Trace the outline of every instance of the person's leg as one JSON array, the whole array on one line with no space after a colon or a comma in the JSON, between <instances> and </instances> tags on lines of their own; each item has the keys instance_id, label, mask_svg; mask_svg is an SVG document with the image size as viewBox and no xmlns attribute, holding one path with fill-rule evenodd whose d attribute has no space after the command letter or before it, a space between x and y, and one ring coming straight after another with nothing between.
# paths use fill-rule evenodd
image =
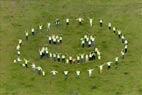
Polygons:
<instances>
[{"instance_id":1,"label":"person's leg","mask_svg":"<svg viewBox=\"0 0 142 95\"><path fill-rule=\"evenodd\" d=\"M28 40L28 36L26 36L26 40Z\"/></svg>"}]
</instances>

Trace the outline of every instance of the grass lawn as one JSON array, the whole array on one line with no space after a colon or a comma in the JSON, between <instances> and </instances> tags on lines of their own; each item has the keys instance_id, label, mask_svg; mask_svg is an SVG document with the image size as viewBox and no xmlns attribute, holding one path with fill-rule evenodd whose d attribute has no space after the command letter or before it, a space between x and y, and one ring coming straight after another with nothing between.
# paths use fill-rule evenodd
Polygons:
<instances>
[{"instance_id":1,"label":"grass lawn","mask_svg":"<svg viewBox=\"0 0 142 95\"><path fill-rule=\"evenodd\" d=\"M142 0L0 0L0 95L142 95L142 29ZM97 60L94 62L90 62L86 64L75 65L59 63L54 61L45 59L41 60L39 57L38 51L42 46L47 45L52 52L59 52L75 56L77 54L90 52L94 48L88 49L86 48L82 49L80 45L80 38L86 34L96 36L96 45L100 50L102 54L102 60ZM123 46L120 41L116 35L110 32L106 25L102 28L99 27L99 18L103 19L104 23L112 22L112 25L115 26L122 31L125 35L129 42L128 52L125 59L120 61L118 68L113 67L111 70L104 70L106 71L99 75L98 71L97 66L104 63L108 61L113 61L115 57L120 55L120 51ZM22 53L21 51L22 56L37 64L38 65L42 66L46 73L45 77L40 76L34 72L30 69L26 69L19 65L13 63L13 61L16 57L16 46L19 38L23 39ZM36 33L35 37L30 37L28 41L25 40L25 30L30 31L31 27L37 28L41 24L47 26L47 22L51 22L51 31L47 31L44 28L44 31ZM62 35L63 37L63 44L58 46L48 45L48 40L47 35L53 35L51 34ZM79 17L83 17L85 20L84 24L81 26L74 20ZM70 70L69 77L65 82L62 72L65 70ZM88 78L88 74L87 69L96 68L93 73L94 78ZM54 22L56 18L61 18L61 25L58 27L55 26ZM54 78L49 72L54 69L60 72ZM90 29L88 18L92 17L94 20L93 22L94 26ZM80 79L76 79L75 74L75 70L80 70L81 74ZM64 21L67 17L71 19L71 24L67 27Z\"/></svg>"}]
</instances>

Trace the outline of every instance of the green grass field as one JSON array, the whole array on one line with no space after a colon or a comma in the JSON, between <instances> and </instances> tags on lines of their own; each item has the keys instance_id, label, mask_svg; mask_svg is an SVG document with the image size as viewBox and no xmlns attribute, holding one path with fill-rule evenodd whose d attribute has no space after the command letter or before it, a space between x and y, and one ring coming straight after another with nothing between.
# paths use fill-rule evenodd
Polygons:
<instances>
[{"instance_id":1,"label":"green grass field","mask_svg":"<svg viewBox=\"0 0 142 95\"><path fill-rule=\"evenodd\" d=\"M0 0L0 95L142 95L142 29L142 0ZM45 36L53 34L63 35L63 44L59 46L48 45L50 50L54 52L61 52L67 54L74 55L91 51L93 49L82 49L80 46L80 39L84 34L95 35L96 39L97 46L100 50L102 54L102 60L100 61L90 62L86 64L75 65L58 63L50 60L40 60L38 53L38 49L47 44L48 38ZM114 57L119 56L121 51L122 45L120 41L116 35L110 32L106 26L101 29L99 26L99 20L100 18L104 20L104 23L112 22L112 25L120 29L125 35L129 42L128 52L126 55L125 59L120 61L118 68L113 67L110 71L106 70L102 73L104 74L99 74L97 69L93 72L94 78L88 78L87 68L95 68L100 64L114 59ZM26 69L21 66L17 64L13 64L13 60L16 56L16 47L19 38L23 38L22 56L39 65L42 66L46 73L45 77L40 76L34 72L30 69ZM25 41L25 30L31 31L30 30L32 27L37 28L39 24L47 25L47 21L52 23L50 32L46 32L45 28L43 32L38 32L34 37L30 37L28 41ZM85 19L85 23L80 27L74 19L79 17L83 17ZM65 81L62 73L65 69L70 71L69 78ZM60 26L58 27L55 26L54 22L56 18L60 18L62 21ZM88 17L93 17L94 21L94 25L91 29L89 26L89 22ZM49 73L53 68L60 72L54 77ZM80 79L75 79L75 70L80 70L81 74ZM64 20L68 18L72 19L71 24L67 27Z\"/></svg>"}]
</instances>

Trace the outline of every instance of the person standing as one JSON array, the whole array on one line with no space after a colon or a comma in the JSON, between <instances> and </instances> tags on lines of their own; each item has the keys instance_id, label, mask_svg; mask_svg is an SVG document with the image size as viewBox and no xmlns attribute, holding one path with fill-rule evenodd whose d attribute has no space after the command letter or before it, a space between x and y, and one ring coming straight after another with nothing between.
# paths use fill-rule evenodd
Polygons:
<instances>
[{"instance_id":1,"label":"person standing","mask_svg":"<svg viewBox=\"0 0 142 95\"><path fill-rule=\"evenodd\" d=\"M66 21L66 25L69 25L69 19L67 17Z\"/></svg>"},{"instance_id":2,"label":"person standing","mask_svg":"<svg viewBox=\"0 0 142 95\"><path fill-rule=\"evenodd\" d=\"M68 77L68 75L69 71L64 71L65 81Z\"/></svg>"},{"instance_id":3,"label":"person standing","mask_svg":"<svg viewBox=\"0 0 142 95\"><path fill-rule=\"evenodd\" d=\"M93 19L91 18L89 19L90 25L91 28L93 25Z\"/></svg>"},{"instance_id":4,"label":"person standing","mask_svg":"<svg viewBox=\"0 0 142 95\"><path fill-rule=\"evenodd\" d=\"M104 26L103 25L103 20L101 18L99 22L100 22L100 27Z\"/></svg>"},{"instance_id":5,"label":"person standing","mask_svg":"<svg viewBox=\"0 0 142 95\"><path fill-rule=\"evenodd\" d=\"M51 25L50 21L48 24L47 22L47 28L49 29L47 29L49 32Z\"/></svg>"},{"instance_id":6,"label":"person standing","mask_svg":"<svg viewBox=\"0 0 142 95\"><path fill-rule=\"evenodd\" d=\"M33 37L35 34L35 29L33 27L31 30Z\"/></svg>"},{"instance_id":7,"label":"person standing","mask_svg":"<svg viewBox=\"0 0 142 95\"><path fill-rule=\"evenodd\" d=\"M82 24L84 19L80 17L77 19L80 25Z\"/></svg>"},{"instance_id":8,"label":"person standing","mask_svg":"<svg viewBox=\"0 0 142 95\"><path fill-rule=\"evenodd\" d=\"M99 66L100 75L103 71L103 67L104 65L103 64Z\"/></svg>"},{"instance_id":9,"label":"person standing","mask_svg":"<svg viewBox=\"0 0 142 95\"><path fill-rule=\"evenodd\" d=\"M78 70L77 69L76 73L78 80L80 77L80 71Z\"/></svg>"},{"instance_id":10,"label":"person standing","mask_svg":"<svg viewBox=\"0 0 142 95\"><path fill-rule=\"evenodd\" d=\"M111 68L111 64L114 62L108 62L106 63L108 67L109 70Z\"/></svg>"},{"instance_id":11,"label":"person standing","mask_svg":"<svg viewBox=\"0 0 142 95\"><path fill-rule=\"evenodd\" d=\"M52 74L54 77L58 72L59 71L53 70L49 73L53 73Z\"/></svg>"},{"instance_id":12,"label":"person standing","mask_svg":"<svg viewBox=\"0 0 142 95\"><path fill-rule=\"evenodd\" d=\"M111 23L108 23L108 27L110 31L111 29L111 25L112 27Z\"/></svg>"},{"instance_id":13,"label":"person standing","mask_svg":"<svg viewBox=\"0 0 142 95\"><path fill-rule=\"evenodd\" d=\"M94 69L89 69L88 72L89 77L92 77L92 73Z\"/></svg>"},{"instance_id":14,"label":"person standing","mask_svg":"<svg viewBox=\"0 0 142 95\"><path fill-rule=\"evenodd\" d=\"M115 63L117 66L119 59L119 57L115 57Z\"/></svg>"},{"instance_id":15,"label":"person standing","mask_svg":"<svg viewBox=\"0 0 142 95\"><path fill-rule=\"evenodd\" d=\"M26 31L25 32L26 40L28 40L29 33Z\"/></svg>"}]
</instances>

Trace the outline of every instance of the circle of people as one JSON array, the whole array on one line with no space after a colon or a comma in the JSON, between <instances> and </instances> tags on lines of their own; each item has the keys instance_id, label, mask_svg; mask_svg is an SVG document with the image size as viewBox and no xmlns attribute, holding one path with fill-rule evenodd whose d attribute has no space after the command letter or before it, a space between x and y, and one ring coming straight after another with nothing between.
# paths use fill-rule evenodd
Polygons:
<instances>
[{"instance_id":1,"label":"circle of people","mask_svg":"<svg viewBox=\"0 0 142 95\"><path fill-rule=\"evenodd\" d=\"M120 40L121 40L122 44L124 44L124 48L122 49L120 53L121 55L117 57L114 58L114 60L106 62L105 63L98 66L97 67L99 68L99 72L102 73L105 67L108 69L110 69L111 68L113 63L116 65L119 64L119 60L122 59L124 59L125 55L128 51L128 41L124 35L121 31L122 30L120 30L115 27L113 27L111 23L105 24L104 24L102 19L100 19L99 22L99 24L101 28L105 26L108 26L108 29L117 35ZM37 65L33 62L30 62L28 59L24 58L22 58L20 57L21 53L22 52L20 52L23 41L24 40L20 39L18 41L18 45L16 46L16 50L17 56L15 60L14 58L14 63L22 64L20 65L27 68L31 68L40 75L45 76L46 74L42 67L40 66L35 66ZM81 46L83 47L87 46L90 47L95 45L95 39L92 37L91 36L89 40L85 34L84 38L81 38ZM52 44L62 43L62 37L57 37L55 42L55 39L53 40L54 37L51 37L49 41L50 44L54 43ZM92 74L95 68L91 68L87 70L88 72L88 76L91 77L92 77ZM77 19L76 19L80 25L82 25L84 21L84 19L83 18L79 18ZM65 77L66 80L68 77L69 72L70 71L66 70L64 71L63 72L63 73ZM54 76L58 73L59 73L58 71L54 70L53 69L50 73ZM29 36L29 34L27 30L25 33L25 38L28 42ZM33 27L31 30L31 35L34 36L35 34L35 30ZM77 70L75 71L78 78L79 78L81 71ZM89 20L91 28L93 25L93 19L91 18ZM47 25L47 29L49 32L51 25L51 23L48 23ZM56 19L55 24L58 25L60 24L60 20L58 19ZM43 25L39 25L39 29L37 30L41 31L43 29ZM69 25L70 21L70 19L66 19L66 25ZM74 61L72 60L70 60L72 58L70 56L69 59L69 61L66 63L70 62L70 63ZM43 48L45 49L41 49L43 52L43 50L45 51L49 49L46 47ZM65 56L62 55L61 58L62 56L62 61L64 60L66 62L64 59L65 59ZM95 50L96 51L98 51L97 47ZM89 41L91 40L91 45ZM52 55L55 56L54 53ZM57 58L58 60L58 56L57 54ZM50 53L49 56L51 56L51 55ZM99 59L102 57L98 58ZM41 57L43 57L42 55ZM80 57L81 59L81 56Z\"/></svg>"}]
</instances>

